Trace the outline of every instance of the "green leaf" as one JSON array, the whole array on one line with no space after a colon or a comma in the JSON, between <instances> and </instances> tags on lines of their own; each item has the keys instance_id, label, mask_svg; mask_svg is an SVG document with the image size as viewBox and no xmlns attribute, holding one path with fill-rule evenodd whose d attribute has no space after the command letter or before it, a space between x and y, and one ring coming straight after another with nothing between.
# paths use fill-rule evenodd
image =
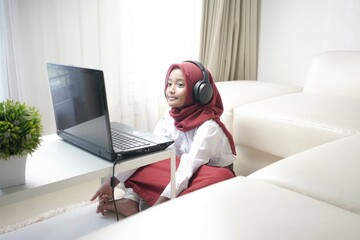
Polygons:
<instances>
[{"instance_id":1,"label":"green leaf","mask_svg":"<svg viewBox=\"0 0 360 240\"><path fill-rule=\"evenodd\" d=\"M43 126L41 123L41 116L36 108L14 100L8 99L0 102L0 159L8 159L12 155L23 156L33 152L37 149L41 142L40 138L43 132Z\"/></svg>"}]
</instances>

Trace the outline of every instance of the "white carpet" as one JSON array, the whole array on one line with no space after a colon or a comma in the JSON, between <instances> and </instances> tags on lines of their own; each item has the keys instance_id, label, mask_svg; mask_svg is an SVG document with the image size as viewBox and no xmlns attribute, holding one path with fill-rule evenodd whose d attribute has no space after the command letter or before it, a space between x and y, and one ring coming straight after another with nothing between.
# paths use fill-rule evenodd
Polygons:
<instances>
[{"instance_id":1,"label":"white carpet","mask_svg":"<svg viewBox=\"0 0 360 240\"><path fill-rule=\"evenodd\" d=\"M41 222L42 221L59 215L67 212L74 209L79 208L93 204L93 202L87 201L75 204L71 204L63 207L51 210L33 218L30 218L21 222L12 225L8 225L0 229L0 235L9 232L13 231L17 229L25 227L35 223Z\"/></svg>"},{"instance_id":2,"label":"white carpet","mask_svg":"<svg viewBox=\"0 0 360 240\"><path fill-rule=\"evenodd\" d=\"M64 213L68 212L72 210L87 206L91 204L97 204L97 202L85 201L77 203L67 205L63 207L54 209L39 215L35 217L31 218L25 220L12 225L8 225L4 227L0 228L0 235L28 226L37 223L44 221L44 220L52 218ZM118 199L123 197L124 193L124 186L120 183L115 189L115 199Z\"/></svg>"}]
</instances>

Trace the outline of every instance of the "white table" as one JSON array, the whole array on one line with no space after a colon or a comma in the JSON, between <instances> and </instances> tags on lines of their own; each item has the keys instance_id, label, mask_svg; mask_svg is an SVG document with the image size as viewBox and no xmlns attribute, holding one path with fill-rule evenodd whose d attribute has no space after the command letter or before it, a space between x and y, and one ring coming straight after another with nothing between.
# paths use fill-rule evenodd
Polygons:
<instances>
[{"instance_id":1,"label":"white table","mask_svg":"<svg viewBox=\"0 0 360 240\"><path fill-rule=\"evenodd\" d=\"M113 163L112 163L76 147L64 141L55 134L43 137L42 145L32 155L28 157L26 172L26 184L0 190L0 227L17 222L55 208L81 200L89 200L92 195L100 184L101 178L111 176L112 172ZM175 150L171 147L164 150L121 161L116 165L116 173L133 169L165 159L171 158L171 175L172 197L175 197Z\"/></svg>"}]
</instances>

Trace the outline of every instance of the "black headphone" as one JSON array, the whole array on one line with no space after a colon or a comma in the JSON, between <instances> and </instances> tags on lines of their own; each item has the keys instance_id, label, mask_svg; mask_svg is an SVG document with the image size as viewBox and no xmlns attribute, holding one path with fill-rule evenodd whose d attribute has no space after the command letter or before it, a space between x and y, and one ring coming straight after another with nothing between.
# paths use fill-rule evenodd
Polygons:
<instances>
[{"instance_id":1,"label":"black headphone","mask_svg":"<svg viewBox=\"0 0 360 240\"><path fill-rule=\"evenodd\" d=\"M202 64L196 61L192 61L188 60L190 61L183 61L192 63L197 66L201 69L203 75L203 79L198 81L195 85L193 89L193 96L195 100L199 103L203 105L205 105L211 101L213 94L213 89L211 83L210 84L208 73L205 68Z\"/></svg>"}]
</instances>

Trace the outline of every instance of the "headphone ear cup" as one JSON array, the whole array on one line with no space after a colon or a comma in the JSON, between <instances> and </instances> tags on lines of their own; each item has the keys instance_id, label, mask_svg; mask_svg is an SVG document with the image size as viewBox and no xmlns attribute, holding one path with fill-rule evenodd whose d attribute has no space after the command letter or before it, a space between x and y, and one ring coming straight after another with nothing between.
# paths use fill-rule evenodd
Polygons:
<instances>
[{"instance_id":1,"label":"headphone ear cup","mask_svg":"<svg viewBox=\"0 0 360 240\"><path fill-rule=\"evenodd\" d=\"M196 61L184 61L186 62L190 62L197 66L202 72L203 76L203 79L198 81L195 85L193 89L193 97L195 101L203 105L205 105L211 101L213 94L213 89L211 84L209 80L209 76L204 66L200 63Z\"/></svg>"},{"instance_id":2,"label":"headphone ear cup","mask_svg":"<svg viewBox=\"0 0 360 240\"><path fill-rule=\"evenodd\" d=\"M198 102L203 105L205 105L210 102L211 98L212 98L213 92L212 85L208 82L203 80L197 82L194 87L193 92L194 99Z\"/></svg>"}]
</instances>

